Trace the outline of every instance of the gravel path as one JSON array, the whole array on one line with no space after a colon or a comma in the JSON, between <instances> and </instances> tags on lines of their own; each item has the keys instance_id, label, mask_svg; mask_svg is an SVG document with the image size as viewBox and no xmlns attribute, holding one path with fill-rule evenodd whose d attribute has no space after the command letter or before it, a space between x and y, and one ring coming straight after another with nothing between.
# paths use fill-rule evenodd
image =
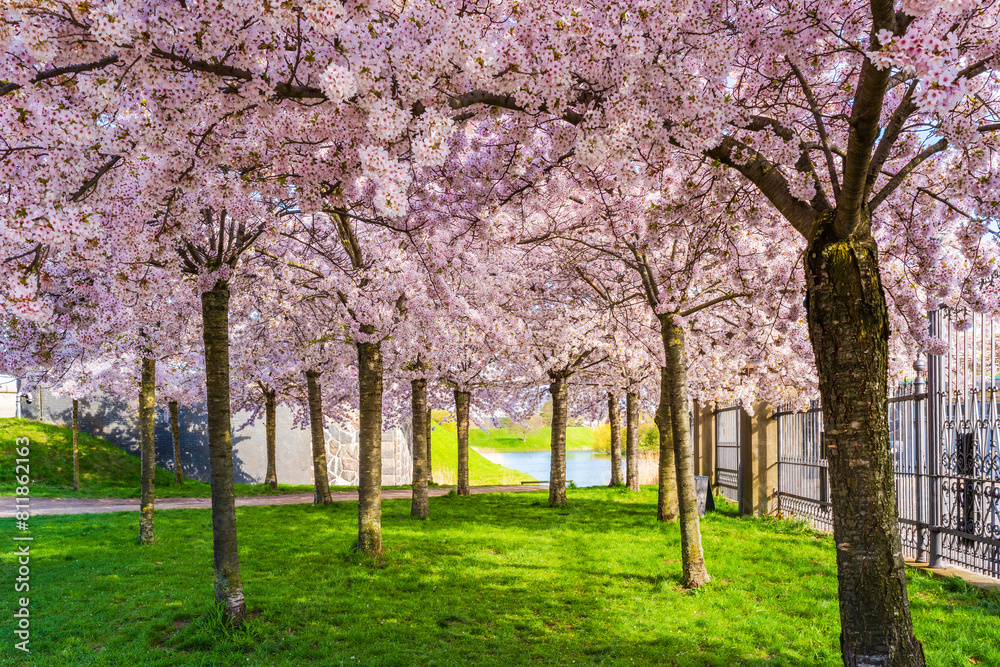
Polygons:
<instances>
[{"instance_id":1,"label":"gravel path","mask_svg":"<svg viewBox=\"0 0 1000 667\"><path fill-rule=\"evenodd\" d=\"M120 512L125 511L139 511L139 499L97 498L31 498L29 509L31 516ZM304 504L313 503L313 493L299 493L268 496L249 496L236 498L236 506L254 506ZM211 508L211 498L162 498L155 501L156 510ZM472 487L472 494L547 490L547 487L535 485L516 485L512 486L494 486ZM15 496L0 497L0 518L11 518L15 516ZM386 489L382 491L382 499L407 499L411 497L410 489ZM357 501L358 492L331 492L334 501ZM452 488L429 488L430 497L446 495Z\"/></svg>"}]
</instances>

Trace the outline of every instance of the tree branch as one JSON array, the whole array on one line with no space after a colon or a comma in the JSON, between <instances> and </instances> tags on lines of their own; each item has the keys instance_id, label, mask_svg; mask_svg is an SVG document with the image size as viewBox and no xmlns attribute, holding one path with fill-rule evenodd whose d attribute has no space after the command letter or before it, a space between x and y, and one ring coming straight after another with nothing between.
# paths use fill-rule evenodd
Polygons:
<instances>
[{"instance_id":1,"label":"tree branch","mask_svg":"<svg viewBox=\"0 0 1000 667\"><path fill-rule=\"evenodd\" d=\"M873 211L903 182L908 175L922 163L935 154L946 149L948 145L948 140L943 138L934 144L928 147L915 156L888 181L870 202L870 210Z\"/></svg>"},{"instance_id":2,"label":"tree branch","mask_svg":"<svg viewBox=\"0 0 1000 667\"><path fill-rule=\"evenodd\" d=\"M103 176L121 159L122 155L113 155L111 159L99 168L92 178L86 182L76 191L70 195L71 201L76 202L80 200L90 189L94 187Z\"/></svg>"},{"instance_id":3,"label":"tree branch","mask_svg":"<svg viewBox=\"0 0 1000 667\"><path fill-rule=\"evenodd\" d=\"M796 64L789 60L789 64L799 82L817 124L817 130L825 155L834 198L836 201L840 196L840 186L835 163L827 134L818 103L804 75Z\"/></svg>"},{"instance_id":4,"label":"tree branch","mask_svg":"<svg viewBox=\"0 0 1000 667\"><path fill-rule=\"evenodd\" d=\"M730 137L725 137L717 147L705 151L706 155L736 170L756 186L761 192L789 222L795 229L808 238L811 233L817 211L809 204L793 197L786 179L764 156L740 142ZM751 156L744 162L736 160L734 153L744 152Z\"/></svg>"},{"instance_id":5,"label":"tree branch","mask_svg":"<svg viewBox=\"0 0 1000 667\"><path fill-rule=\"evenodd\" d=\"M837 200L837 213L833 231L841 238L848 238L860 225L868 174L873 148L879 132L879 123L890 74L889 68L878 69L867 56L863 62L852 107L846 157L844 161L841 197ZM882 48L877 36L880 30L896 31L896 16L893 0L871 0L872 26L870 33L870 51L876 51Z\"/></svg>"},{"instance_id":6,"label":"tree branch","mask_svg":"<svg viewBox=\"0 0 1000 667\"><path fill-rule=\"evenodd\" d=\"M751 294L746 292L739 293L734 293L721 296L685 310L678 313L681 317L686 317L722 302L738 298L751 296Z\"/></svg>"},{"instance_id":7,"label":"tree branch","mask_svg":"<svg viewBox=\"0 0 1000 667\"><path fill-rule=\"evenodd\" d=\"M36 83L67 74L86 72L92 71L106 67L119 61L119 55L111 55L95 62L59 67L54 68L40 72L31 79L31 83ZM8 83L0 87L0 97L22 88L22 84Z\"/></svg>"}]
</instances>

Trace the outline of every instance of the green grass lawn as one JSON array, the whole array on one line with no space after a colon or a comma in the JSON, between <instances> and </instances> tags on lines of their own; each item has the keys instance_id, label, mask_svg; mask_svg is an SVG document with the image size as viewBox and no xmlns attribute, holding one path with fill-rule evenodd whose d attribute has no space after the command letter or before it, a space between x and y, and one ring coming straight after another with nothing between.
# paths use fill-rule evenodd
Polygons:
<instances>
[{"instance_id":1,"label":"green grass lawn","mask_svg":"<svg viewBox=\"0 0 1000 667\"><path fill-rule=\"evenodd\" d=\"M454 423L439 424L435 421L432 436L431 458L434 482L440 484L455 484L457 479L457 439ZM471 449L472 438L470 429L469 476L471 486L518 484L523 481L534 481L531 476L491 462L477 452Z\"/></svg>"},{"instance_id":2,"label":"green grass lawn","mask_svg":"<svg viewBox=\"0 0 1000 667\"><path fill-rule=\"evenodd\" d=\"M524 437L513 429L500 428L492 429L486 432L472 424L469 434L470 446L488 450L504 452L519 451L549 451L551 444L551 427L533 429ZM587 427L567 427L567 450L588 450L594 448L594 429ZM443 428L454 434L457 427L453 420L442 424Z\"/></svg>"},{"instance_id":3,"label":"green grass lawn","mask_svg":"<svg viewBox=\"0 0 1000 667\"><path fill-rule=\"evenodd\" d=\"M744 665L829 666L840 665L834 544L792 522L734 517L731 513L711 513L702 524L711 584L695 593L679 588L679 526L655 523L655 489L632 495L620 489L570 489L570 507L558 510L545 507L545 493L433 498L430 522L411 521L408 501L385 501L382 523L387 551L383 561L374 562L353 553L357 505L248 507L238 509L242 574L251 618L245 629L230 631L218 623L212 596L211 512L204 510L159 511L156 520L156 546L140 547L134 541L137 513L33 518L31 586L31 658L13 649L12 594L0 598L0 663L12 665L246 666L359 665L673 665L687 667ZM914 624L932 666L1000 665L1000 604L997 597L918 574L909 575ZM4 572L13 571L10 548L0 551Z\"/></svg>"}]
</instances>

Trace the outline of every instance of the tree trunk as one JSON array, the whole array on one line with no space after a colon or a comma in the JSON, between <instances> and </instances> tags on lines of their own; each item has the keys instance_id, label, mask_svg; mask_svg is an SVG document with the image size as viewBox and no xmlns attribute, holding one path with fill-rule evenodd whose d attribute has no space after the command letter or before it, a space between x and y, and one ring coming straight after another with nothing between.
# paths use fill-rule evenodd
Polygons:
<instances>
[{"instance_id":1,"label":"tree trunk","mask_svg":"<svg viewBox=\"0 0 1000 667\"><path fill-rule=\"evenodd\" d=\"M171 400L168 403L169 416L170 420L174 452L175 480L177 484L181 485L184 481L182 467L180 442L179 421L179 407L176 401Z\"/></svg>"},{"instance_id":2,"label":"tree trunk","mask_svg":"<svg viewBox=\"0 0 1000 667\"><path fill-rule=\"evenodd\" d=\"M325 505L333 503L329 487L329 475L327 467L321 386L319 382L319 372L314 370L305 371L307 382L308 404L310 420L312 454L314 473L314 504L321 504Z\"/></svg>"},{"instance_id":3,"label":"tree trunk","mask_svg":"<svg viewBox=\"0 0 1000 667\"><path fill-rule=\"evenodd\" d=\"M231 434L231 408L230 395L228 321L230 293L226 282L218 281L212 290L202 293L203 331L207 397L207 412L212 508L215 601L225 606L225 619L232 625L243 623L246 613L239 566L233 479L233 456Z\"/></svg>"},{"instance_id":4,"label":"tree trunk","mask_svg":"<svg viewBox=\"0 0 1000 667\"><path fill-rule=\"evenodd\" d=\"M638 477L638 421L639 417L638 412L637 397L634 392L628 392L626 396L626 485L629 490L636 492L641 491Z\"/></svg>"},{"instance_id":5,"label":"tree trunk","mask_svg":"<svg viewBox=\"0 0 1000 667\"><path fill-rule=\"evenodd\" d=\"M359 459L359 529L358 550L372 557L380 557L383 550L381 528L381 449L382 427L383 369L380 346L376 343L358 343L360 406Z\"/></svg>"},{"instance_id":6,"label":"tree trunk","mask_svg":"<svg viewBox=\"0 0 1000 667\"><path fill-rule=\"evenodd\" d=\"M666 367L672 436L674 448L682 551L682 585L686 588L699 588L710 580L706 567L702 548L693 461L693 447L690 436L689 407L686 367L687 363L683 330L674 324L671 315L661 316L661 329L664 341Z\"/></svg>"},{"instance_id":7,"label":"tree trunk","mask_svg":"<svg viewBox=\"0 0 1000 667\"><path fill-rule=\"evenodd\" d=\"M470 392L462 391L455 389L454 394L456 409L457 435L457 463L458 469L457 492L459 496L470 496L469 475L469 413L471 397Z\"/></svg>"},{"instance_id":8,"label":"tree trunk","mask_svg":"<svg viewBox=\"0 0 1000 667\"><path fill-rule=\"evenodd\" d=\"M412 488L411 517L425 519L429 517L428 480L428 444L427 435L428 431L426 421L428 413L427 408L427 382L425 378L411 379L412 411Z\"/></svg>"},{"instance_id":9,"label":"tree trunk","mask_svg":"<svg viewBox=\"0 0 1000 667\"><path fill-rule=\"evenodd\" d=\"M80 487L80 477L79 454L78 442L79 436L79 404L78 399L72 399L72 438L73 460L73 491L79 491Z\"/></svg>"},{"instance_id":10,"label":"tree trunk","mask_svg":"<svg viewBox=\"0 0 1000 667\"><path fill-rule=\"evenodd\" d=\"M139 407L141 459L141 486L139 540L140 544L154 544L155 453L155 360L144 357L141 362L141 373Z\"/></svg>"},{"instance_id":11,"label":"tree trunk","mask_svg":"<svg viewBox=\"0 0 1000 667\"><path fill-rule=\"evenodd\" d=\"M568 404L568 391L565 377L558 375L550 375L551 380L549 390L552 396L553 414L551 424L551 461L549 485L549 507L564 506L567 502L566 491L566 432Z\"/></svg>"},{"instance_id":12,"label":"tree trunk","mask_svg":"<svg viewBox=\"0 0 1000 667\"><path fill-rule=\"evenodd\" d=\"M897 509L888 430L887 403L888 314L878 266L878 248L866 228L853 239L836 239L833 230L834 211L821 214L817 234L808 247L806 260L808 325L816 360L822 402L834 531L837 551L842 653L845 666L918 667L925 665L922 647L913 634L897 518Z\"/></svg>"},{"instance_id":13,"label":"tree trunk","mask_svg":"<svg viewBox=\"0 0 1000 667\"><path fill-rule=\"evenodd\" d=\"M621 449L620 416L618 402L617 398L613 394L609 392L608 397L608 406L610 430L611 466L611 480L609 486L616 486L623 484L621 465Z\"/></svg>"},{"instance_id":14,"label":"tree trunk","mask_svg":"<svg viewBox=\"0 0 1000 667\"><path fill-rule=\"evenodd\" d=\"M265 484L270 485L272 489L276 489L277 485L276 468L276 392L274 389L265 391L265 422L267 466L265 478Z\"/></svg>"},{"instance_id":15,"label":"tree trunk","mask_svg":"<svg viewBox=\"0 0 1000 667\"><path fill-rule=\"evenodd\" d=\"M428 484L433 483L432 454L432 409L428 406L426 413L426 471Z\"/></svg>"},{"instance_id":16,"label":"tree trunk","mask_svg":"<svg viewBox=\"0 0 1000 667\"><path fill-rule=\"evenodd\" d=\"M658 498L657 515L658 521L665 522L675 521L678 517L677 476L675 465L675 457L673 444L672 425L670 402L670 385L666 369L661 367L660 399L655 420L659 435Z\"/></svg>"}]
</instances>

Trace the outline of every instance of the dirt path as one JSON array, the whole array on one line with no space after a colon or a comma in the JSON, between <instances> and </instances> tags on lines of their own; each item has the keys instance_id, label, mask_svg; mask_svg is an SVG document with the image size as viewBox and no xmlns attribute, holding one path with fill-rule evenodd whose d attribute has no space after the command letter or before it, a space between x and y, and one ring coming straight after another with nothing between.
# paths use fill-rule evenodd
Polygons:
<instances>
[{"instance_id":1,"label":"dirt path","mask_svg":"<svg viewBox=\"0 0 1000 667\"><path fill-rule=\"evenodd\" d=\"M125 511L139 511L139 499L97 498L31 498L29 508L30 516L120 512ZM299 493L281 495L236 497L236 506L255 506L301 504L313 503L313 493ZM211 498L162 498L155 501L156 510L211 508ZM532 485L494 486L472 487L472 494L547 490L547 487ZM15 497L0 497L0 518L11 518L15 516ZM407 499L411 497L410 489L386 489L382 491L383 499ZM359 498L357 492L332 492L333 501L355 501ZM452 488L429 488L429 496L445 496Z\"/></svg>"}]
</instances>

